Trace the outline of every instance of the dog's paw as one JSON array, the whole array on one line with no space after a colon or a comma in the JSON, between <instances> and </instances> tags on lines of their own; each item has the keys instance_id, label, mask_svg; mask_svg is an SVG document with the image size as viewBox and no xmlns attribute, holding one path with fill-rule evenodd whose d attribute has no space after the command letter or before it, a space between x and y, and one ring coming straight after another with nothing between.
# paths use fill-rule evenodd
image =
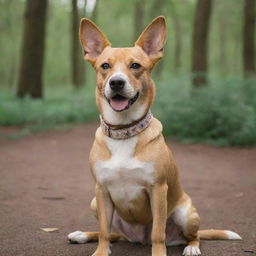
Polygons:
<instances>
[{"instance_id":1,"label":"dog's paw","mask_svg":"<svg viewBox=\"0 0 256 256\"><path fill-rule=\"evenodd\" d=\"M68 238L69 242L72 243L78 243L80 244L88 242L89 239L88 238L85 233L86 232L76 231L71 233L70 233L67 238Z\"/></svg>"},{"instance_id":2,"label":"dog's paw","mask_svg":"<svg viewBox=\"0 0 256 256\"><path fill-rule=\"evenodd\" d=\"M196 246L186 246L183 252L183 255L186 256L197 256L201 255L200 249Z\"/></svg>"},{"instance_id":3,"label":"dog's paw","mask_svg":"<svg viewBox=\"0 0 256 256\"><path fill-rule=\"evenodd\" d=\"M109 247L107 250L99 248L96 248L98 249L94 252L92 256L109 256L111 253L111 251Z\"/></svg>"}]
</instances>

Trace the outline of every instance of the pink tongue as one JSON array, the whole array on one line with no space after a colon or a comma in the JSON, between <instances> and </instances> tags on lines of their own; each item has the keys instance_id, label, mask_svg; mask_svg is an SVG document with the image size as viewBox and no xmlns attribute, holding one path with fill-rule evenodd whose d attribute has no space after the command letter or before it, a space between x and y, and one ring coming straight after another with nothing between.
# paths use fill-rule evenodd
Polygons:
<instances>
[{"instance_id":1,"label":"pink tongue","mask_svg":"<svg viewBox=\"0 0 256 256\"><path fill-rule=\"evenodd\" d=\"M114 110L120 111L124 109L128 106L129 102L129 100L127 99L120 100L112 99L110 100L110 104Z\"/></svg>"}]
</instances>

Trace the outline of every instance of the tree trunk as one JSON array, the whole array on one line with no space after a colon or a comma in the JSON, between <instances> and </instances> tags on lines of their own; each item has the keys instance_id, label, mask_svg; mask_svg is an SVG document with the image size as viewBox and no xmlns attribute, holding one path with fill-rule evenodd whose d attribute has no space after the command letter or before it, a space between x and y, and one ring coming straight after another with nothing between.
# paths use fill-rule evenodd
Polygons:
<instances>
[{"instance_id":1,"label":"tree trunk","mask_svg":"<svg viewBox=\"0 0 256 256\"><path fill-rule=\"evenodd\" d=\"M149 17L150 21L157 17L158 16L163 14L162 11L163 7L166 2L166 0L154 0L151 7L149 14ZM160 77L162 73L164 68L163 65L164 64L163 60L160 60L156 67L154 71L158 77Z\"/></svg>"},{"instance_id":2,"label":"tree trunk","mask_svg":"<svg viewBox=\"0 0 256 256\"><path fill-rule=\"evenodd\" d=\"M91 19L95 24L97 22L98 16L98 12L99 0L96 0L96 2L93 10L91 15Z\"/></svg>"},{"instance_id":3,"label":"tree trunk","mask_svg":"<svg viewBox=\"0 0 256 256\"><path fill-rule=\"evenodd\" d=\"M162 15L162 11L163 7L166 2L166 0L154 0L149 13L149 19L151 20L157 17L157 16Z\"/></svg>"},{"instance_id":4,"label":"tree trunk","mask_svg":"<svg viewBox=\"0 0 256 256\"><path fill-rule=\"evenodd\" d=\"M15 6L14 0L7 0L9 1L5 1L1 4L0 8L3 8L8 15L6 18L5 27L8 32L9 30L9 47L14 50L16 43L16 32L13 19L12 20L11 13L12 13ZM12 88L15 82L17 70L17 52L13 50L9 56L10 60L10 63L8 67L6 67L6 70L8 70L7 75L7 79L6 81L9 88Z\"/></svg>"},{"instance_id":5,"label":"tree trunk","mask_svg":"<svg viewBox=\"0 0 256 256\"><path fill-rule=\"evenodd\" d=\"M174 62L175 60L174 67L174 71L177 72L178 72L181 66L181 55L182 43L182 39L181 24L179 19L177 15L172 1L171 12L171 16L174 24L175 34L176 35L175 40L175 45Z\"/></svg>"},{"instance_id":6,"label":"tree trunk","mask_svg":"<svg viewBox=\"0 0 256 256\"><path fill-rule=\"evenodd\" d=\"M220 46L219 57L219 66L221 70L221 73L224 74L226 73L227 62L226 49L226 34L227 32L225 19L221 18L219 20L219 35L220 43L219 48Z\"/></svg>"},{"instance_id":7,"label":"tree trunk","mask_svg":"<svg viewBox=\"0 0 256 256\"><path fill-rule=\"evenodd\" d=\"M72 0L71 25L72 23L71 30L71 37L72 42L71 51L71 80L73 85L77 88L82 86L84 82L84 65L82 57L82 51L79 40L79 27L80 17L78 8L77 4L77 0Z\"/></svg>"},{"instance_id":8,"label":"tree trunk","mask_svg":"<svg viewBox=\"0 0 256 256\"><path fill-rule=\"evenodd\" d=\"M46 20L47 4L47 0L27 0L26 5L24 20L25 20L24 24L23 41L22 46L21 61L19 73L17 97L24 97L27 93L33 98L41 98L43 94L43 83L42 79L43 73L43 67L45 47L45 30Z\"/></svg>"},{"instance_id":9,"label":"tree trunk","mask_svg":"<svg viewBox=\"0 0 256 256\"><path fill-rule=\"evenodd\" d=\"M207 72L207 61L208 43L207 45L209 30L210 18L211 12L212 0L198 0L197 5L194 23L193 35L192 58L192 69L193 77L192 82L195 87L207 86L207 76L206 78Z\"/></svg>"},{"instance_id":10,"label":"tree trunk","mask_svg":"<svg viewBox=\"0 0 256 256\"><path fill-rule=\"evenodd\" d=\"M255 46L254 42L255 28L255 0L245 0L244 5L244 17L243 38L243 61L244 77L248 77L254 74L255 74Z\"/></svg>"},{"instance_id":11,"label":"tree trunk","mask_svg":"<svg viewBox=\"0 0 256 256\"><path fill-rule=\"evenodd\" d=\"M145 0L136 0L135 7L135 14L134 19L135 17L134 24L134 41L136 41L137 40L139 36L142 32L144 28L144 10Z\"/></svg>"}]
</instances>

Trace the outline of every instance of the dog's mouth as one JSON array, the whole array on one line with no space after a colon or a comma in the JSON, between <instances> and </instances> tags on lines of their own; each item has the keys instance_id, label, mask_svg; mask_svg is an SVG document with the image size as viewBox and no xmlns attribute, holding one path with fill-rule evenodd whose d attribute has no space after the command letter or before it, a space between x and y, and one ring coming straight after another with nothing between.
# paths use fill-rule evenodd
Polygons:
<instances>
[{"instance_id":1,"label":"dog's mouth","mask_svg":"<svg viewBox=\"0 0 256 256\"><path fill-rule=\"evenodd\" d=\"M119 94L114 95L112 98L108 99L108 101L110 105L114 111L119 112L126 110L138 99L139 93L139 91L134 97L130 99L123 96Z\"/></svg>"}]
</instances>

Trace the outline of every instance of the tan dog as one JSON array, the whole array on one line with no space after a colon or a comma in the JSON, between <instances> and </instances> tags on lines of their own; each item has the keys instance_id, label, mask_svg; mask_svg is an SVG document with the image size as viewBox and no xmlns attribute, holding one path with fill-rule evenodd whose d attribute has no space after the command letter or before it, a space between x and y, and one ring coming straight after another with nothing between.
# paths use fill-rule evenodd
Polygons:
<instances>
[{"instance_id":1,"label":"tan dog","mask_svg":"<svg viewBox=\"0 0 256 256\"><path fill-rule=\"evenodd\" d=\"M92 200L91 207L99 221L99 232L84 232L78 231L68 234L70 242L85 243L92 240L99 240L97 249L92 256L107 256L110 252L110 241L124 239L133 242L138 242L152 244L152 256L166 256L166 245L186 244L183 255L200 255L199 244L199 239L241 239L241 237L232 231L210 230L199 231L199 216L190 198L181 188L177 168L171 152L166 145L162 133L162 125L157 119L153 118L150 109L155 93L155 87L150 75L154 66L163 55L163 49L166 36L166 26L164 17L157 17L144 31L136 42L134 47L128 48L112 48L110 43L103 33L89 19L82 19L80 29L80 38L84 51L84 58L91 63L97 74L96 100L101 116L101 125L96 132L96 137L90 155L90 163L92 174L95 179L96 185L95 192L97 197ZM111 227L115 229L115 233L111 233Z\"/></svg>"}]
</instances>

